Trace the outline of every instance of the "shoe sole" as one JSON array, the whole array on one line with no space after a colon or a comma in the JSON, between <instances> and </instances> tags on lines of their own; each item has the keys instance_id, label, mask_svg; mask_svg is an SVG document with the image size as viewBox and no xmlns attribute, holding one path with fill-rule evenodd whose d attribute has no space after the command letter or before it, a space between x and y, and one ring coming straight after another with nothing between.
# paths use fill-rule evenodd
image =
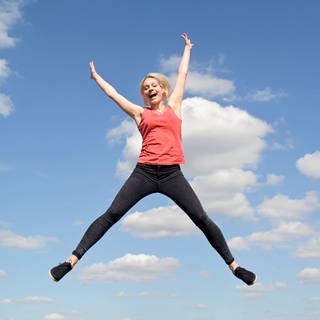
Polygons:
<instances>
[{"instance_id":1,"label":"shoe sole","mask_svg":"<svg viewBox=\"0 0 320 320\"><path fill-rule=\"evenodd\" d=\"M251 286L255 284L257 280L257 276L256 276L253 282L247 285L250 286Z\"/></svg>"},{"instance_id":2,"label":"shoe sole","mask_svg":"<svg viewBox=\"0 0 320 320\"><path fill-rule=\"evenodd\" d=\"M58 282L58 280L54 278L55 277L51 274L51 270L48 271L49 276L54 282Z\"/></svg>"}]
</instances>

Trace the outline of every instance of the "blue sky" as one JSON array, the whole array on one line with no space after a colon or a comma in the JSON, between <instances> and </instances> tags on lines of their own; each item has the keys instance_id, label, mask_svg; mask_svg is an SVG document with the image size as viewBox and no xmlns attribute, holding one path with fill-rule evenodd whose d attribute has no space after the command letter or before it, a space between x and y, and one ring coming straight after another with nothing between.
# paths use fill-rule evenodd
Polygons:
<instances>
[{"instance_id":1,"label":"blue sky","mask_svg":"<svg viewBox=\"0 0 320 320\"><path fill-rule=\"evenodd\" d=\"M320 70L319 23L320 4L316 1L158 1L73 1L0 0L0 320L76 320L99 319L121 320L174 319L195 320L230 319L261 320L317 320L320 315L320 213L319 78ZM182 168L212 219L220 225L238 263L257 272L259 282L253 287L245 287L230 272L205 239L169 200L159 195L150 196L139 203L101 240L61 282L55 283L48 278L48 269L67 258L92 220L104 212L135 163L140 143L140 137L133 123L103 94L89 77L89 61L94 60L98 72L130 100L140 104L139 82L150 70L163 72L174 81L183 41L179 36L186 31L194 43L183 109L183 140L187 162Z\"/></svg>"}]
</instances>

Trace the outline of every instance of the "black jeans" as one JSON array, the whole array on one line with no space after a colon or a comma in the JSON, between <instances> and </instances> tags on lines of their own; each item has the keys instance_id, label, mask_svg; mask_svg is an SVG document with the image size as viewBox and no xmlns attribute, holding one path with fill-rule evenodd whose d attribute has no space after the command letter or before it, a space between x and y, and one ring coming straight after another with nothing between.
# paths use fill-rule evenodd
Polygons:
<instances>
[{"instance_id":1,"label":"black jeans","mask_svg":"<svg viewBox=\"0 0 320 320\"><path fill-rule=\"evenodd\" d=\"M165 195L172 199L189 217L204 234L213 248L214 248L228 265L234 260L223 235L220 229L209 217L204 210L198 198L188 182L182 173L179 165L148 165L138 163L130 176L119 191L108 210L94 221L89 227L73 253L76 256L80 259L90 247L94 245L108 230L113 225L118 221L141 199L153 193L160 193Z\"/></svg>"}]
</instances>

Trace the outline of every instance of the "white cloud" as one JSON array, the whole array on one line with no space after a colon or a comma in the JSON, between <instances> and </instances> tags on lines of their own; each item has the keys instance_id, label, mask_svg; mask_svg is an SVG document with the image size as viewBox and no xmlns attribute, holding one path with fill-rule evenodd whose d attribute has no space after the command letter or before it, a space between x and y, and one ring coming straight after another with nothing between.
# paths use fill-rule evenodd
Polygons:
<instances>
[{"instance_id":1,"label":"white cloud","mask_svg":"<svg viewBox=\"0 0 320 320\"><path fill-rule=\"evenodd\" d=\"M320 282L320 268L312 268L308 267L304 269L298 274L298 279L304 283L311 283Z\"/></svg>"},{"instance_id":2,"label":"white cloud","mask_svg":"<svg viewBox=\"0 0 320 320\"><path fill-rule=\"evenodd\" d=\"M19 302L31 304L43 304L52 303L55 301L52 299L47 297L35 296L27 296L19 301Z\"/></svg>"},{"instance_id":3,"label":"white cloud","mask_svg":"<svg viewBox=\"0 0 320 320\"><path fill-rule=\"evenodd\" d=\"M240 251L249 249L250 247L255 246L261 247L264 249L271 249L275 246L297 239L302 237L309 236L313 233L313 229L309 225L299 222L294 221L292 222L282 222L276 227L268 231L255 232L245 237L236 237L231 239L228 243L231 249Z\"/></svg>"},{"instance_id":4,"label":"white cloud","mask_svg":"<svg viewBox=\"0 0 320 320\"><path fill-rule=\"evenodd\" d=\"M57 239L53 237L35 236L30 236L26 237L19 235L16 234L8 230L0 230L0 249L1 247L8 248L29 249L36 249L43 248L46 244L48 242L52 242L57 241Z\"/></svg>"},{"instance_id":5,"label":"white cloud","mask_svg":"<svg viewBox=\"0 0 320 320\"><path fill-rule=\"evenodd\" d=\"M245 294L246 297L251 298L255 298L260 297L264 294L269 292L273 292L279 290L287 289L288 285L286 283L280 282L276 282L273 284L265 285L261 283L257 283L253 286L249 287L245 285L241 285L237 286L237 289L241 291Z\"/></svg>"},{"instance_id":6,"label":"white cloud","mask_svg":"<svg viewBox=\"0 0 320 320\"><path fill-rule=\"evenodd\" d=\"M259 102L266 102L276 100L286 95L283 91L278 92L274 92L271 88L267 87L265 88L260 90L256 90L256 91L252 93L247 96L247 99Z\"/></svg>"},{"instance_id":7,"label":"white cloud","mask_svg":"<svg viewBox=\"0 0 320 320\"><path fill-rule=\"evenodd\" d=\"M0 279L6 276L6 272L4 270L0 269Z\"/></svg>"},{"instance_id":8,"label":"white cloud","mask_svg":"<svg viewBox=\"0 0 320 320\"><path fill-rule=\"evenodd\" d=\"M168 58L167 58L162 57L160 60L160 65L162 72L169 73L171 74L176 72L180 63L181 59L181 56L176 55L172 55Z\"/></svg>"},{"instance_id":9,"label":"white cloud","mask_svg":"<svg viewBox=\"0 0 320 320\"><path fill-rule=\"evenodd\" d=\"M119 140L124 139L122 138L128 139L126 138L132 137L134 131L137 131L136 125L133 121L126 119L125 120L121 122L120 126L114 128L108 131L106 135L106 139L107 139L109 143L113 144L119 142Z\"/></svg>"},{"instance_id":10,"label":"white cloud","mask_svg":"<svg viewBox=\"0 0 320 320\"><path fill-rule=\"evenodd\" d=\"M125 282L148 282L157 280L178 268L180 264L178 260L172 257L162 258L153 255L137 254L139 255L127 254L122 257L112 261L107 264L97 263L82 269L79 277L80 281L85 282L99 281L114 282L124 281Z\"/></svg>"},{"instance_id":11,"label":"white cloud","mask_svg":"<svg viewBox=\"0 0 320 320\"><path fill-rule=\"evenodd\" d=\"M10 73L10 69L9 68L6 60L4 59L0 59L0 80L8 78Z\"/></svg>"},{"instance_id":12,"label":"white cloud","mask_svg":"<svg viewBox=\"0 0 320 320\"><path fill-rule=\"evenodd\" d=\"M9 305L7 304L12 304L12 300L8 298L7 298L0 300L0 304Z\"/></svg>"},{"instance_id":13,"label":"white cloud","mask_svg":"<svg viewBox=\"0 0 320 320\"><path fill-rule=\"evenodd\" d=\"M141 146L142 139L140 134L134 122L130 120L124 119L119 126L112 129L107 132L106 138L110 144L118 143L124 140L125 145L122 151L122 159L118 161L117 168L117 172L120 176L124 177L128 175L131 171L136 163Z\"/></svg>"},{"instance_id":14,"label":"white cloud","mask_svg":"<svg viewBox=\"0 0 320 320\"><path fill-rule=\"evenodd\" d=\"M249 250L251 244L250 243L249 239L245 237L232 237L228 242L228 244L231 250L240 251Z\"/></svg>"},{"instance_id":15,"label":"white cloud","mask_svg":"<svg viewBox=\"0 0 320 320\"><path fill-rule=\"evenodd\" d=\"M319 236L312 238L307 242L306 243L299 246L294 253L294 255L300 258L320 258L320 236Z\"/></svg>"},{"instance_id":16,"label":"white cloud","mask_svg":"<svg viewBox=\"0 0 320 320\"><path fill-rule=\"evenodd\" d=\"M225 96L232 95L235 90L235 86L233 80L222 79L210 74L205 74L195 71L189 71L186 83L186 92L187 92L193 95L197 95L204 96L210 98L220 96ZM174 84L174 79L173 82Z\"/></svg>"},{"instance_id":17,"label":"white cloud","mask_svg":"<svg viewBox=\"0 0 320 320\"><path fill-rule=\"evenodd\" d=\"M64 315L59 313L50 313L52 314L45 315L43 319L44 320L62 320L66 319Z\"/></svg>"},{"instance_id":18,"label":"white cloud","mask_svg":"<svg viewBox=\"0 0 320 320\"><path fill-rule=\"evenodd\" d=\"M8 33L11 28L22 18L21 5L24 2L20 0L13 0L11 1L0 1L0 48L7 48L12 47L16 45L17 39L13 37L11 37Z\"/></svg>"},{"instance_id":19,"label":"white cloud","mask_svg":"<svg viewBox=\"0 0 320 320\"><path fill-rule=\"evenodd\" d=\"M199 196L205 208L209 213L220 214L232 217L250 218L253 217L253 211L248 200L245 195L244 192L256 186L256 175L251 171L245 171L241 169L229 168L231 169L226 169L218 170L210 174L197 176L190 182Z\"/></svg>"},{"instance_id":20,"label":"white cloud","mask_svg":"<svg viewBox=\"0 0 320 320\"><path fill-rule=\"evenodd\" d=\"M190 98L183 101L183 141L187 161L186 168L191 174L196 175L206 174L215 170L235 168L242 168L248 166L256 166L260 158L262 150L266 147L263 138L273 130L268 124L261 120L252 116L245 111L233 106L223 107L216 103L200 98Z\"/></svg>"},{"instance_id":21,"label":"white cloud","mask_svg":"<svg viewBox=\"0 0 320 320\"><path fill-rule=\"evenodd\" d=\"M259 89L246 95L244 98L239 97L235 94L236 88L233 80L220 78L216 75L211 65L204 67L195 62L191 62L185 88L186 92L192 95L199 95L206 98L223 97L225 101L244 100L263 102L267 102L277 100L287 95L283 90L275 91L269 87L263 89ZM176 83L177 72L181 59L181 57L177 55L173 55L168 58L161 58L160 63L161 70L167 74L172 84ZM216 62L219 65L223 64L224 56L219 56Z\"/></svg>"},{"instance_id":22,"label":"white cloud","mask_svg":"<svg viewBox=\"0 0 320 320\"><path fill-rule=\"evenodd\" d=\"M14 110L14 106L12 101L10 97L4 94L0 93L0 115L4 116L5 117L9 116Z\"/></svg>"},{"instance_id":23,"label":"white cloud","mask_svg":"<svg viewBox=\"0 0 320 320\"><path fill-rule=\"evenodd\" d=\"M266 184L269 185L277 185L281 184L284 180L284 176L281 175L269 174L268 173L267 178Z\"/></svg>"},{"instance_id":24,"label":"white cloud","mask_svg":"<svg viewBox=\"0 0 320 320\"><path fill-rule=\"evenodd\" d=\"M229 96L233 94L235 90L235 86L232 80L225 79L218 77L212 73L211 68L207 68L207 70L203 71L195 70L194 65L195 64L191 64L189 70L185 88L186 92L187 92L193 95L199 95L204 96L210 98L220 96ZM160 64L162 71L167 73L171 83L173 84L176 82L177 74L178 67L182 57L176 55L172 55L167 59L163 58L160 60Z\"/></svg>"},{"instance_id":25,"label":"white cloud","mask_svg":"<svg viewBox=\"0 0 320 320\"><path fill-rule=\"evenodd\" d=\"M280 194L275 196L271 199L266 199L259 205L257 209L260 215L267 218L274 219L294 219L299 218L304 215L313 211L320 207L320 200L318 192L314 191L306 192L304 199L290 199L288 196Z\"/></svg>"},{"instance_id":26,"label":"white cloud","mask_svg":"<svg viewBox=\"0 0 320 320\"><path fill-rule=\"evenodd\" d=\"M161 207L152 209L145 212L136 212L124 218L122 222L123 229L133 235L142 238L165 238L187 236L196 233L197 229L185 213L180 210L177 206L169 206L167 207Z\"/></svg>"},{"instance_id":27,"label":"white cloud","mask_svg":"<svg viewBox=\"0 0 320 320\"><path fill-rule=\"evenodd\" d=\"M0 1L0 48L7 48L15 46L17 39L9 36L8 32L22 17L21 6L24 2L20 0L13 0L11 1ZM0 93L0 115L6 117L10 115L14 110L14 106L11 98L7 95ZM11 72L5 59L0 59L0 80L8 78Z\"/></svg>"},{"instance_id":28,"label":"white cloud","mask_svg":"<svg viewBox=\"0 0 320 320\"><path fill-rule=\"evenodd\" d=\"M320 151L316 151L315 153L309 154L304 155L303 157L297 160L296 165L299 170L305 175L313 178L318 179L320 178Z\"/></svg>"}]
</instances>

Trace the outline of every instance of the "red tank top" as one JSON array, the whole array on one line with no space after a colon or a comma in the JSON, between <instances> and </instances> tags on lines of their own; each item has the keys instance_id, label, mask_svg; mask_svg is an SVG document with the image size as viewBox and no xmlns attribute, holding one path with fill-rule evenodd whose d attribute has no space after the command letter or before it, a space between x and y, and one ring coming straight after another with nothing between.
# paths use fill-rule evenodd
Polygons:
<instances>
[{"instance_id":1,"label":"red tank top","mask_svg":"<svg viewBox=\"0 0 320 320\"><path fill-rule=\"evenodd\" d=\"M184 163L184 156L182 148L181 135L181 120L170 106L166 106L163 112L161 113L146 107L143 111L141 121L138 128L143 138L141 152L138 161L139 163L163 165L182 164Z\"/></svg>"}]
</instances>

